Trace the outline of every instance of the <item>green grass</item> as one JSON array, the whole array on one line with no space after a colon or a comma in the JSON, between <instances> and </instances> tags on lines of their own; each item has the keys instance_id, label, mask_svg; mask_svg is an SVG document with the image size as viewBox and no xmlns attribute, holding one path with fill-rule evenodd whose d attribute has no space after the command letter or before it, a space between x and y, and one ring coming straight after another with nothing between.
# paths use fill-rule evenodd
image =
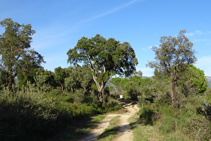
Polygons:
<instances>
[{"instance_id":1,"label":"green grass","mask_svg":"<svg viewBox=\"0 0 211 141\"><path fill-rule=\"evenodd\" d=\"M120 116L115 116L117 117L112 118L110 121L109 125L105 130L98 138L97 140L100 141L110 141L114 138L117 133L119 129L119 120Z\"/></svg>"},{"instance_id":2,"label":"green grass","mask_svg":"<svg viewBox=\"0 0 211 141\"><path fill-rule=\"evenodd\" d=\"M78 122L73 123L75 124L69 125L66 129L66 130L61 133L56 137L51 141L54 141L60 140L65 141L76 140L80 138L82 136L87 133L92 129L97 126L100 121L104 118L106 117L103 115L98 115L96 116L91 117L91 119L86 118L88 119Z\"/></svg>"},{"instance_id":3,"label":"green grass","mask_svg":"<svg viewBox=\"0 0 211 141\"><path fill-rule=\"evenodd\" d=\"M175 130L174 132L169 132L161 133L160 128L160 127L162 123L160 122L154 123L153 125L147 120L142 117L143 118L140 118L140 114L143 113L141 110L139 112L130 118L129 119L130 126L133 132L134 137L134 141L146 141L150 140L155 141L190 141L191 139L186 136L188 135L186 135L179 130ZM170 123L166 124L165 125L166 128L170 128Z\"/></svg>"},{"instance_id":4,"label":"green grass","mask_svg":"<svg viewBox=\"0 0 211 141\"><path fill-rule=\"evenodd\" d=\"M149 141L147 140L160 141L158 140L162 141L163 140L163 136L158 133L157 129L152 126L152 125L145 122L139 118L139 113L138 113L133 116L129 118L130 127L131 127L133 133L134 139L132 140L137 141Z\"/></svg>"}]
</instances>

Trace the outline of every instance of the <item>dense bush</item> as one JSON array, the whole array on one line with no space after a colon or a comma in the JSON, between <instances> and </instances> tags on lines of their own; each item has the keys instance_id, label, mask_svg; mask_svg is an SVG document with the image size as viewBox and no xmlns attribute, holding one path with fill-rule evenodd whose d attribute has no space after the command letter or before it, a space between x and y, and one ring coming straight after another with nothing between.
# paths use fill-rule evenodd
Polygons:
<instances>
[{"instance_id":1,"label":"dense bush","mask_svg":"<svg viewBox=\"0 0 211 141\"><path fill-rule=\"evenodd\" d=\"M56 126L58 119L58 113L59 113L58 109L56 109L54 100L52 99L43 98L42 95L38 94L31 94L25 95L27 94L19 92L21 93L11 94L6 94L2 93L0 99L0 121L1 127L0 131L1 137L0 135L1 140L20 139L27 136L29 137L32 136L46 138L53 134L54 134L60 129Z\"/></svg>"},{"instance_id":2,"label":"dense bush","mask_svg":"<svg viewBox=\"0 0 211 141\"><path fill-rule=\"evenodd\" d=\"M152 120L154 112L154 109L143 107L142 109L141 107L140 114L140 118L144 118L143 119L146 124L151 124L152 125L153 124L153 120Z\"/></svg>"},{"instance_id":3,"label":"dense bush","mask_svg":"<svg viewBox=\"0 0 211 141\"><path fill-rule=\"evenodd\" d=\"M153 82L150 87L152 88L150 92L148 95L141 90L142 94L139 98L138 105L143 108L139 111L140 117L145 124L151 124L158 128L159 132L165 135L170 135L177 136L179 135L181 140L188 140L186 139L195 140L207 140L211 139L211 89L208 89L204 92L199 91L197 85L191 85L191 89L186 88L181 86L182 81L177 85L176 90L177 97L179 104L179 108L175 109L172 106L172 102L171 87L169 79L160 72L153 77Z\"/></svg>"},{"instance_id":4,"label":"dense bush","mask_svg":"<svg viewBox=\"0 0 211 141\"><path fill-rule=\"evenodd\" d=\"M159 93L162 91L156 91L159 95L154 98L154 102L152 103L146 101L148 100L141 98L139 100L139 104L144 107L140 109L140 117L145 123L152 124L158 127L159 131L163 134L174 134L175 132L179 132L180 134L193 140L207 140L211 138L211 90L208 89L203 95L199 95L196 93L188 94L187 98L182 94L180 90L179 89L177 90L178 94L180 103L180 108L178 109L173 109L172 105L171 104L171 97L169 93L167 91L163 93ZM208 104L206 105L208 106L204 106L204 103Z\"/></svg>"},{"instance_id":5,"label":"dense bush","mask_svg":"<svg viewBox=\"0 0 211 141\"><path fill-rule=\"evenodd\" d=\"M67 125L72 123L76 121L82 120L88 116L107 112L108 111L117 110L121 108L118 101L107 95L107 101L104 102L103 107L98 108L97 104L98 100L94 93L88 96L84 97L83 92L79 90L74 93L70 92L62 92L61 89L55 89L48 93L38 93L36 89L30 83L27 87L23 87L21 90L17 87L13 87L12 92L5 88L0 94L0 140L45 140L52 137L62 131Z\"/></svg>"}]
</instances>

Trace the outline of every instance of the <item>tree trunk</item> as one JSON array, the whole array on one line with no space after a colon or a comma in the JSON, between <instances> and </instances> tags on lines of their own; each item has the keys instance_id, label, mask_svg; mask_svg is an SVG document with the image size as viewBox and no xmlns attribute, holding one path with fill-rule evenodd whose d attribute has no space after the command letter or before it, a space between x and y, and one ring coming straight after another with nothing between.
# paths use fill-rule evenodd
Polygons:
<instances>
[{"instance_id":1,"label":"tree trunk","mask_svg":"<svg viewBox=\"0 0 211 141\"><path fill-rule=\"evenodd\" d=\"M102 92L98 92L98 99L99 97L98 107L102 107L102 104L104 100L103 93Z\"/></svg>"},{"instance_id":2,"label":"tree trunk","mask_svg":"<svg viewBox=\"0 0 211 141\"><path fill-rule=\"evenodd\" d=\"M117 85L117 89L115 85L114 89L115 87L115 92L116 92L115 96L117 97L118 93L119 95L118 87Z\"/></svg>"},{"instance_id":3,"label":"tree trunk","mask_svg":"<svg viewBox=\"0 0 211 141\"><path fill-rule=\"evenodd\" d=\"M172 80L171 83L172 99L172 104L174 109L175 107L175 109L179 107L179 104L177 99L176 88L176 83L177 81L176 80Z\"/></svg>"},{"instance_id":4,"label":"tree trunk","mask_svg":"<svg viewBox=\"0 0 211 141\"><path fill-rule=\"evenodd\" d=\"M14 82L14 77L11 75L9 75L9 80L8 87L10 91L12 87L12 85Z\"/></svg>"},{"instance_id":5,"label":"tree trunk","mask_svg":"<svg viewBox=\"0 0 211 141\"><path fill-rule=\"evenodd\" d=\"M64 88L63 84L61 84L61 87L63 93Z\"/></svg>"},{"instance_id":6,"label":"tree trunk","mask_svg":"<svg viewBox=\"0 0 211 141\"><path fill-rule=\"evenodd\" d=\"M72 86L71 87L71 92L73 93L74 92Z\"/></svg>"},{"instance_id":7,"label":"tree trunk","mask_svg":"<svg viewBox=\"0 0 211 141\"><path fill-rule=\"evenodd\" d=\"M86 98L87 92L87 90L84 86L84 100Z\"/></svg>"}]
</instances>

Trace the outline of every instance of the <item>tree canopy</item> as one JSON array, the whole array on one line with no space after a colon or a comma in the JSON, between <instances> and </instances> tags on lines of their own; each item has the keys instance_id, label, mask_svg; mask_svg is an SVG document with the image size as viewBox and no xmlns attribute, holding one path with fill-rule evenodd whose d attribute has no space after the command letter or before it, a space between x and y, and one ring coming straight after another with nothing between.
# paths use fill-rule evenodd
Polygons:
<instances>
[{"instance_id":1,"label":"tree canopy","mask_svg":"<svg viewBox=\"0 0 211 141\"><path fill-rule=\"evenodd\" d=\"M159 47L154 47L152 48L155 53L155 57L156 61L154 62L149 62L149 66L156 69L156 71L158 70L163 71L166 75L170 77L171 81L172 100L172 104L174 108L178 108L179 104L177 98L176 90L175 88L178 80L182 79L181 74L192 64L196 61L196 58L194 54L195 52L193 49L193 43L189 41L189 39L185 36L186 30L180 30L179 34L177 37L167 36L162 36L160 40L161 43Z\"/></svg>"},{"instance_id":2,"label":"tree canopy","mask_svg":"<svg viewBox=\"0 0 211 141\"><path fill-rule=\"evenodd\" d=\"M208 83L203 70L201 70L193 65L191 65L185 70L187 71L183 73L181 77L185 78L180 80L179 80L177 84L181 89L183 93L187 96L190 92L191 94L193 90L197 93L195 94L203 94L206 90L208 86Z\"/></svg>"},{"instance_id":3,"label":"tree canopy","mask_svg":"<svg viewBox=\"0 0 211 141\"><path fill-rule=\"evenodd\" d=\"M74 65L82 63L84 65L88 66L92 73L93 80L94 80L97 86L99 94L98 96L101 103L103 102L103 97L102 93L105 87L106 83L113 75L117 74L121 75L123 74L127 76L131 75L136 69L135 67L138 63L134 50L128 42L121 43L113 38L110 38L107 40L103 37L98 34L96 36L91 38L83 37L80 39L75 47L67 52L68 57L68 61L69 63Z\"/></svg>"},{"instance_id":4,"label":"tree canopy","mask_svg":"<svg viewBox=\"0 0 211 141\"><path fill-rule=\"evenodd\" d=\"M20 25L19 23L12 21L12 19L11 18L7 18L0 22L0 26L5 27L5 32L1 35L0 36L0 47L1 61L0 68L1 70L5 70L8 74L8 85L9 89L10 89L15 78L19 72L23 71L27 71L32 68L36 67L37 68L41 67L40 65L45 62L42 56L37 52L32 49L30 49L30 44L32 41L32 37L31 37L35 32L35 30L32 30L30 24L24 25L25 24Z\"/></svg>"}]
</instances>

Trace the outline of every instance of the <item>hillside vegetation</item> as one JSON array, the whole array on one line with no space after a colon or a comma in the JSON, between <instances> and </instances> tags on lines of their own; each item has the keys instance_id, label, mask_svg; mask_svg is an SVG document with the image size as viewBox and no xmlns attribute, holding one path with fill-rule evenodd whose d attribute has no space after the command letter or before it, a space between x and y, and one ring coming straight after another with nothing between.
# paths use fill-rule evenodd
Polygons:
<instances>
[{"instance_id":1,"label":"hillside vegetation","mask_svg":"<svg viewBox=\"0 0 211 141\"><path fill-rule=\"evenodd\" d=\"M89 131L103 116L93 121L92 116L121 109L122 106L118 100L120 94L126 99L137 101L141 109L132 124L134 130L138 129L141 123L154 127L160 134L167 135L180 140L190 139L191 140L207 140L211 139L211 89L208 88L208 82L203 71L193 65L196 60L195 51L192 49L193 45L185 35L186 31L182 29L177 37L165 36L161 37L161 43L159 47L153 47L156 61L149 62L148 66L155 69L153 78L142 78L142 71L136 71L136 66L138 63L134 50L128 42L121 43L113 38L106 39L99 34L91 38L83 37L79 39L75 47L68 50L67 52L69 67L65 68L57 67L54 72L46 70L42 67L42 63L45 63L43 56L31 48L32 36L35 32L30 25L19 24L9 18L0 22L0 26L5 27L5 32L0 35L0 53L1 57L0 72L0 140L4 141L13 140L28 140L32 141L43 140L57 140L67 138L75 138ZM19 83L14 83L17 77ZM112 78L117 75L122 77ZM107 85L108 81L113 85Z\"/></svg>"}]
</instances>

